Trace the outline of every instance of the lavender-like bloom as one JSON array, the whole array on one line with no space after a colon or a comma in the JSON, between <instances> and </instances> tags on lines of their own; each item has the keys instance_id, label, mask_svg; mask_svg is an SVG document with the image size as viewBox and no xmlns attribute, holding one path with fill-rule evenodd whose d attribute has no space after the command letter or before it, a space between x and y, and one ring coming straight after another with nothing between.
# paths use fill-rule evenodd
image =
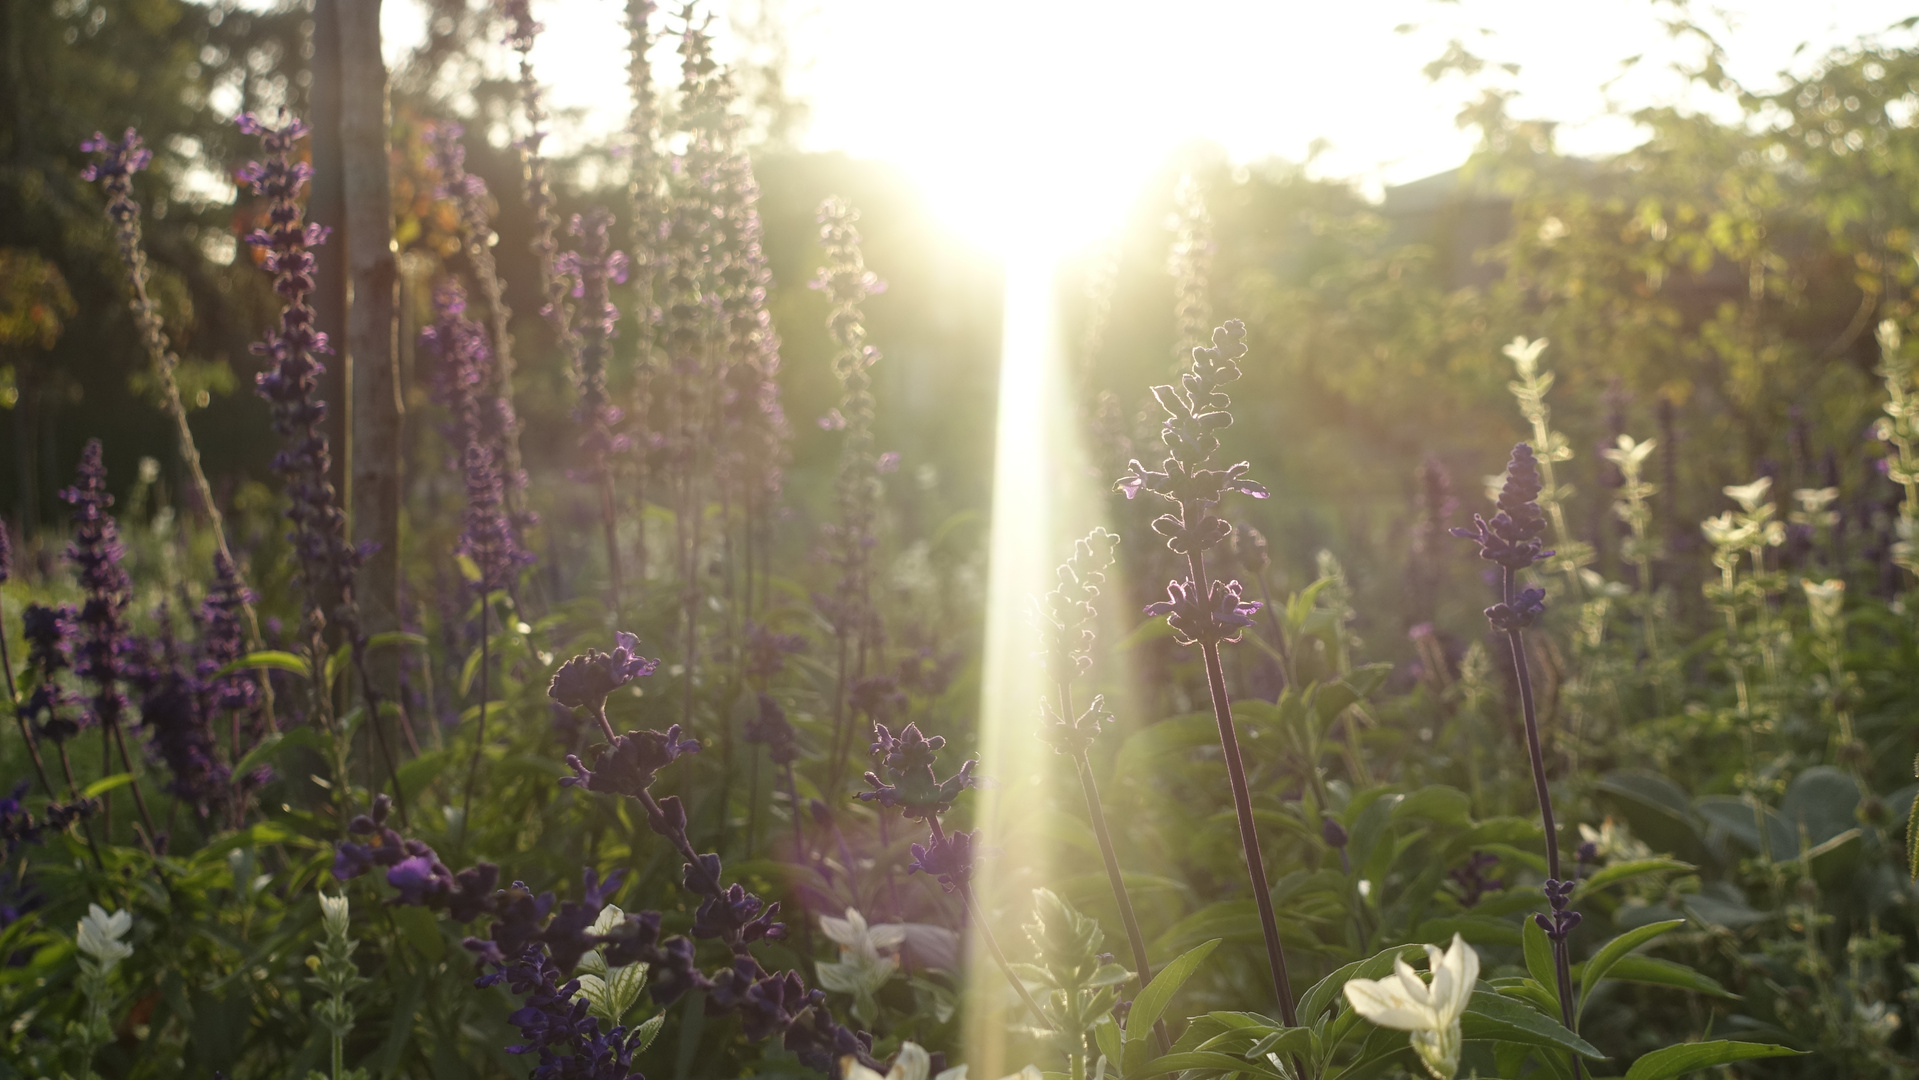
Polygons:
<instances>
[{"instance_id":1,"label":"lavender-like bloom","mask_svg":"<svg viewBox=\"0 0 1919 1080\"><path fill-rule=\"evenodd\" d=\"M581 397L574 418L586 429L581 441L596 472L605 468L605 456L626 446L612 431L623 415L611 405L606 386L606 364L620 313L610 298L610 284L626 281L627 255L611 248L610 231L614 217L599 207L584 215L573 216L568 231L581 240L579 249L557 257L556 273L572 282L572 296L579 302L574 328L574 376Z\"/></svg>"},{"instance_id":2,"label":"lavender-like bloom","mask_svg":"<svg viewBox=\"0 0 1919 1080\"><path fill-rule=\"evenodd\" d=\"M89 817L97 810L98 804L94 800L81 799L71 803L49 802L41 818L36 821L24 800L29 784L23 780L13 790L10 796L0 799L0 861L10 860L20 846L40 843L46 833L63 831L73 823ZM0 908L0 929L11 923L4 908Z\"/></svg>"},{"instance_id":3,"label":"lavender-like bloom","mask_svg":"<svg viewBox=\"0 0 1919 1080\"><path fill-rule=\"evenodd\" d=\"M584 708L594 712L603 712L605 699L615 690L637 678L652 675L660 661L641 656L639 638L628 632L616 632L616 647L611 654L594 650L572 657L561 665L550 682L548 694L556 703L572 708Z\"/></svg>"},{"instance_id":4,"label":"lavender-like bloom","mask_svg":"<svg viewBox=\"0 0 1919 1080\"><path fill-rule=\"evenodd\" d=\"M269 225L245 238L266 254L263 263L284 303L279 324L253 351L268 358L268 368L257 376L257 392L270 403L273 423L285 444L271 465L285 481L290 499L291 540L299 562L309 620L328 620L342 625L350 639L358 636L358 617L352 602L352 578L363 557L347 540L346 521L328 477L331 466L329 443L324 428L326 405L317 395L323 366L317 356L330 350L325 335L316 329L308 298L314 287L315 258L310 249L324 242L329 230L316 223L305 223L299 198L313 170L294 156L297 142L308 130L300 120L287 118L274 127L249 114L236 121L242 131L260 137L266 160L249 164L239 173L256 194L269 199Z\"/></svg>"},{"instance_id":5,"label":"lavender-like bloom","mask_svg":"<svg viewBox=\"0 0 1919 1080\"><path fill-rule=\"evenodd\" d=\"M553 215L554 200L548 185L545 160L541 148L547 133L544 129L547 115L530 59L531 50L543 26L532 18L529 0L503 0L502 12L509 25L505 42L519 54L519 85L522 110L528 131L516 144L522 160L525 200L534 220L534 236L530 244L539 272L543 315L549 320L557 340L566 339L568 318L564 305L565 285L555 268L558 246L554 236L558 227Z\"/></svg>"},{"instance_id":6,"label":"lavender-like bloom","mask_svg":"<svg viewBox=\"0 0 1919 1080\"><path fill-rule=\"evenodd\" d=\"M141 206L132 196L131 177L149 166L152 156L135 130L129 127L121 140L110 140L98 131L81 145L81 150L96 155L96 160L81 171L84 180L101 182L109 197L106 213L114 225L120 253L128 274L135 325L154 370L166 411L175 424L178 450L211 528L217 553L230 559L223 518L203 468L175 376L179 361L168 341L162 319L147 290L150 277L140 223Z\"/></svg>"},{"instance_id":7,"label":"lavender-like bloom","mask_svg":"<svg viewBox=\"0 0 1919 1080\"><path fill-rule=\"evenodd\" d=\"M758 710L744 723L742 737L746 742L767 745L770 760L776 765L785 766L798 758L799 752L796 730L788 719L782 706L770 695L761 692L758 696Z\"/></svg>"},{"instance_id":8,"label":"lavender-like bloom","mask_svg":"<svg viewBox=\"0 0 1919 1080\"><path fill-rule=\"evenodd\" d=\"M910 846L911 861L908 873L924 872L936 878L946 892L959 892L968 889L973 871L980 831L955 830L931 838L926 845L915 843Z\"/></svg>"},{"instance_id":9,"label":"lavender-like bloom","mask_svg":"<svg viewBox=\"0 0 1919 1080\"><path fill-rule=\"evenodd\" d=\"M1239 750L1218 645L1237 640L1262 605L1244 599L1238 581L1216 582L1206 574L1205 553L1230 538L1233 527L1213 512L1227 493L1236 492L1260 499L1268 497L1266 489L1246 477L1250 467L1245 461L1220 469L1213 460L1220 447L1218 433L1233 423L1225 387L1241 378L1238 360L1247 353L1245 324L1232 319L1212 332L1210 347L1194 347L1190 368L1182 374L1178 386L1156 385L1151 391L1165 413L1160 435L1169 452L1159 470L1149 470L1133 459L1115 487L1131 499L1146 491L1174 504L1174 511L1154 520L1153 530L1166 537L1168 549L1186 557L1188 577L1168 584L1168 600L1148 606L1147 613L1166 616L1180 644L1199 644L1206 667L1209 690L1233 798L1242 846L1281 1017L1289 1027L1297 1024L1286 961L1272 906L1243 760Z\"/></svg>"},{"instance_id":10,"label":"lavender-like bloom","mask_svg":"<svg viewBox=\"0 0 1919 1080\"><path fill-rule=\"evenodd\" d=\"M60 744L72 738L91 718L82 713L77 720L61 715L62 707L72 702L59 679L59 673L71 668L71 637L78 612L70 606L51 607L34 603L28 605L22 614L22 633L28 647L27 666L34 674L33 687L20 706L20 715L33 725L38 737Z\"/></svg>"},{"instance_id":11,"label":"lavender-like bloom","mask_svg":"<svg viewBox=\"0 0 1919 1080\"><path fill-rule=\"evenodd\" d=\"M1549 520L1536 501L1544 486L1538 462L1529 444L1519 443L1513 448L1497 504L1498 510L1490 521L1476 514L1472 529L1452 529L1453 534L1477 542L1481 558L1500 567L1501 596L1485 613L1494 629L1506 635L1518 687L1530 764L1545 837L1548 873L1544 888L1552 908L1551 917L1540 916L1540 924L1551 936L1563 1023L1574 1030L1577 1017L1566 937L1580 918L1568 909L1574 880L1561 878L1558 839L1523 633L1544 610L1544 589L1518 587L1516 574L1554 554L1543 550L1541 539Z\"/></svg>"},{"instance_id":12,"label":"lavender-like bloom","mask_svg":"<svg viewBox=\"0 0 1919 1080\"><path fill-rule=\"evenodd\" d=\"M77 619L84 636L75 652L75 673L94 684L96 691L91 702L93 721L107 725L117 725L127 705L120 686L130 645L123 617L131 598L132 581L121 563L124 552L114 519L108 511L114 500L105 490L106 475L99 440L88 441L76 474L76 483L59 494L71 506L75 536L66 549L66 560L74 566L85 600Z\"/></svg>"},{"instance_id":13,"label":"lavender-like bloom","mask_svg":"<svg viewBox=\"0 0 1919 1080\"><path fill-rule=\"evenodd\" d=\"M1497 855L1482 851L1474 851L1464 866L1450 871L1448 876L1461 890L1460 900L1462 907L1470 908L1476 906L1487 892L1503 891L1507 886L1504 880L1491 877L1489 871L1496 869L1500 861Z\"/></svg>"},{"instance_id":14,"label":"lavender-like bloom","mask_svg":"<svg viewBox=\"0 0 1919 1080\"><path fill-rule=\"evenodd\" d=\"M483 381L473 387L490 448L502 477L506 502L517 532L523 533L534 521L525 504L526 479L519 446L519 426L514 407L512 338L508 328L510 318L491 245L494 239L487 187L482 179L466 172L462 125L448 120L433 126L425 135L441 180L435 194L454 203L460 213L460 228L466 254L488 312L492 340ZM461 339L452 349L463 350L475 347ZM461 296L453 315L463 314L465 297ZM434 302L438 311L444 312L437 289ZM483 334L477 347L489 348ZM454 444L464 446L470 439L458 438ZM442 355L445 360L449 346L442 345Z\"/></svg>"},{"instance_id":15,"label":"lavender-like bloom","mask_svg":"<svg viewBox=\"0 0 1919 1080\"><path fill-rule=\"evenodd\" d=\"M805 640L798 635L780 634L761 624L750 621L746 625L744 671L747 678L762 684L785 669L785 657L805 650Z\"/></svg>"},{"instance_id":16,"label":"lavender-like bloom","mask_svg":"<svg viewBox=\"0 0 1919 1080\"><path fill-rule=\"evenodd\" d=\"M698 752L702 747L697 740L682 739L680 725L673 725L665 732L649 730L631 731L622 736L613 736L609 744L595 759L591 770L575 755L568 755L566 761L579 775L560 779L563 786L577 786L597 792L638 797L649 789L659 770L685 754Z\"/></svg>"},{"instance_id":17,"label":"lavender-like bloom","mask_svg":"<svg viewBox=\"0 0 1919 1080\"><path fill-rule=\"evenodd\" d=\"M589 1014L589 1002L578 994L578 979L561 982L565 970L536 946L530 946L500 973L514 993L525 1000L507 1019L521 1031L522 1042L506 1048L510 1054L538 1054L538 1063L529 1074L535 1080L644 1080L632 1067L632 1059L646 1043L641 1031L616 1025L603 1033L598 1020Z\"/></svg>"},{"instance_id":18,"label":"lavender-like bloom","mask_svg":"<svg viewBox=\"0 0 1919 1080\"><path fill-rule=\"evenodd\" d=\"M926 820L946 812L961 792L976 785L972 773L977 764L972 758L963 762L958 772L943 780L937 778L934 768L938 753L947 743L942 736L925 737L915 724L910 724L896 737L882 724L875 724L872 751L887 779L883 780L877 771L868 771L864 777L874 790L858 792L858 798L888 808L897 808L909 820Z\"/></svg>"}]
</instances>

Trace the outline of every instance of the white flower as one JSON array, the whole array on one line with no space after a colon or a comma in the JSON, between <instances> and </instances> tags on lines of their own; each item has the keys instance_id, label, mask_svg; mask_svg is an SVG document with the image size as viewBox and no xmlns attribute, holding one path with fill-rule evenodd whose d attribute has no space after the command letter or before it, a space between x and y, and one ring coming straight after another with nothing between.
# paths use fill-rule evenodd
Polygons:
<instances>
[{"instance_id":1,"label":"white flower","mask_svg":"<svg viewBox=\"0 0 1919 1080\"><path fill-rule=\"evenodd\" d=\"M325 931L331 937L342 937L346 935L349 925L349 901L344 895L336 896L321 894L319 898Z\"/></svg>"},{"instance_id":2,"label":"white flower","mask_svg":"<svg viewBox=\"0 0 1919 1080\"><path fill-rule=\"evenodd\" d=\"M620 1024L627 1013L637 1004L646 984L648 966L643 962L614 967L608 964L599 948L586 951L576 965L578 987L573 999L587 1001L592 1014L606 1019L612 1024ZM619 906L609 904L603 907L589 930L592 934L604 937L623 924L626 915Z\"/></svg>"},{"instance_id":3,"label":"white flower","mask_svg":"<svg viewBox=\"0 0 1919 1080\"><path fill-rule=\"evenodd\" d=\"M1801 584L1806 594L1815 628L1827 633L1836 626L1843 610L1845 583L1842 579L1833 579L1822 582L1815 582L1810 579L1802 579Z\"/></svg>"},{"instance_id":4,"label":"white flower","mask_svg":"<svg viewBox=\"0 0 1919 1080\"><path fill-rule=\"evenodd\" d=\"M1630 435L1620 434L1617 438L1615 447L1602 449L1601 454L1605 459L1620 467L1624 471L1636 473L1638 469L1656 447L1658 440L1650 439L1636 442Z\"/></svg>"},{"instance_id":5,"label":"white flower","mask_svg":"<svg viewBox=\"0 0 1919 1080\"><path fill-rule=\"evenodd\" d=\"M1543 338L1528 342L1523 336L1518 336L1501 351L1511 359L1522 376L1529 375L1536 369L1537 360L1548 344L1548 340Z\"/></svg>"},{"instance_id":6,"label":"white flower","mask_svg":"<svg viewBox=\"0 0 1919 1080\"><path fill-rule=\"evenodd\" d=\"M1727 486L1722 489L1724 494L1738 502L1748 515L1757 512L1760 504L1766 500L1772 484L1772 479L1766 476L1762 476L1747 484Z\"/></svg>"},{"instance_id":7,"label":"white flower","mask_svg":"<svg viewBox=\"0 0 1919 1080\"><path fill-rule=\"evenodd\" d=\"M928 1080L930 1069L930 1057L924 1049L915 1043L909 1041L902 1044L893 1064L887 1073L882 1074L862 1065L850 1055L841 1059L843 1080ZM966 1080L967 1066L961 1064L934 1074L931 1080ZM1034 1080L1039 1080L1035 1071ZM1016 1080L1010 1076L1007 1080Z\"/></svg>"},{"instance_id":8,"label":"white flower","mask_svg":"<svg viewBox=\"0 0 1919 1080\"><path fill-rule=\"evenodd\" d=\"M1344 985L1344 995L1358 1014L1381 1027L1411 1032L1411 1044L1436 1080L1452 1080L1457 1070L1461 1046L1460 1018L1472 996L1479 973L1479 957L1456 933L1449 948L1442 952L1437 946L1426 945L1432 979L1429 986L1403 959L1395 959L1395 975L1381 980L1353 978Z\"/></svg>"},{"instance_id":9,"label":"white flower","mask_svg":"<svg viewBox=\"0 0 1919 1080\"><path fill-rule=\"evenodd\" d=\"M820 921L825 934L841 946L841 961L816 964L819 984L826 989L854 995L853 1013L858 1018L869 1023L878 1013L874 996L898 969L898 960L890 954L905 941L906 928L899 924L868 924L860 912L849 906L844 919L822 916Z\"/></svg>"},{"instance_id":10,"label":"white flower","mask_svg":"<svg viewBox=\"0 0 1919 1080\"><path fill-rule=\"evenodd\" d=\"M822 915L820 921L825 935L841 946L843 960L848 959L850 953L870 962L880 959L880 952L897 950L906 938L905 926L898 924L869 924L858 910L848 907L845 920Z\"/></svg>"},{"instance_id":11,"label":"white flower","mask_svg":"<svg viewBox=\"0 0 1919 1080\"><path fill-rule=\"evenodd\" d=\"M87 915L77 923L76 941L78 949L109 969L133 954L132 948L120 940L131 928L132 918L128 911L115 911L111 915L96 904L91 904Z\"/></svg>"}]
</instances>

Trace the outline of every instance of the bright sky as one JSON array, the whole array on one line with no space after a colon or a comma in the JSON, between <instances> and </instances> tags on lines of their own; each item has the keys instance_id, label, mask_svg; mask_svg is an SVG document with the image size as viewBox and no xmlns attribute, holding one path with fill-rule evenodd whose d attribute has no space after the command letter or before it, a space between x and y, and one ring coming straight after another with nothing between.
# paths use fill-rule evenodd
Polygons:
<instances>
[{"instance_id":1,"label":"bright sky","mask_svg":"<svg viewBox=\"0 0 1919 1080\"><path fill-rule=\"evenodd\" d=\"M1632 125L1607 109L1675 101L1684 89L1669 63L1699 54L1697 43L1674 43L1662 25L1673 9L1644 0L1593 0L1580 4L1515 0L1299 2L1295 0L1037 0L959 5L918 0L731 0L736 13L770 1L788 28L792 88L812 106L806 145L896 162L922 186L936 211L961 232L997 248L1013 222L1046 222L1070 243L1088 239L1114 224L1145 178L1179 147L1199 138L1219 143L1239 162L1277 155L1298 161L1316 139L1326 141L1315 172L1355 178L1371 190L1453 167L1465 158L1472 141L1453 124L1466 87L1428 84L1420 69L1456 38L1487 59L1518 64L1516 115L1562 120L1561 147L1572 153L1618 150L1637 141ZM1738 0L1698 15L1718 32L1736 78L1762 88L1787 66L1803 68L1825 50L1882 30L1912 10L1899 0ZM533 0L546 29L533 56L555 107L584 110L579 129L559 133L568 142L615 130L627 106L622 0ZM413 2L397 0L387 7L388 42L396 54L419 37ZM668 47L655 56L663 79L675 79ZM1648 59L1606 90L1635 54Z\"/></svg>"}]
</instances>

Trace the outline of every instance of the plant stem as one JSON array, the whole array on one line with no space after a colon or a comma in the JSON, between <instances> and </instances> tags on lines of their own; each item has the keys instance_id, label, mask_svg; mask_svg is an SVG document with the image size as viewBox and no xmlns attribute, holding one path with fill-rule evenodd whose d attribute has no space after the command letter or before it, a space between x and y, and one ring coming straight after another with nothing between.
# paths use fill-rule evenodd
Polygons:
<instances>
[{"instance_id":1,"label":"plant stem","mask_svg":"<svg viewBox=\"0 0 1919 1080\"><path fill-rule=\"evenodd\" d=\"M1270 970L1283 1021L1289 1028L1298 1025L1285 956L1278 932L1243 763L1232 718L1217 642L1203 639L1200 643L1205 662L1212 704L1229 776L1242 847L1261 924ZM1209 590L1202 554L1196 549L1187 554L1194 589Z\"/></svg>"},{"instance_id":2,"label":"plant stem","mask_svg":"<svg viewBox=\"0 0 1919 1080\"><path fill-rule=\"evenodd\" d=\"M483 592L481 603L480 649L481 653L479 674L480 702L474 750L470 760L462 801L460 840L456 850L462 851L469 832L469 820L471 800L485 743L489 687L489 653L488 614L491 599Z\"/></svg>"},{"instance_id":3,"label":"plant stem","mask_svg":"<svg viewBox=\"0 0 1919 1080\"><path fill-rule=\"evenodd\" d=\"M1040 1006L1013 971L990 926L980 910L969 880L962 878L958 884L964 912L969 916L980 933L992 958L1039 1023L1045 1023L1046 1017ZM929 816L927 821L934 843L944 843L944 832L937 818Z\"/></svg>"},{"instance_id":4,"label":"plant stem","mask_svg":"<svg viewBox=\"0 0 1919 1080\"><path fill-rule=\"evenodd\" d=\"M1106 817L1086 751L1082 749L1072 756L1105 868L1135 961L1137 989L1142 992L1153 976L1146 944L1125 884ZM1070 683L1061 683L1058 688L1061 716L1069 719L1074 715ZM1171 1046L1162 1020L1155 1021L1155 1034L1162 1054Z\"/></svg>"},{"instance_id":5,"label":"plant stem","mask_svg":"<svg viewBox=\"0 0 1919 1080\"><path fill-rule=\"evenodd\" d=\"M1544 828L1549 879L1560 880L1560 865L1556 827L1546 775L1533 691L1522 631L1516 628L1506 631L1519 689L1530 763ZM1563 936L1552 937L1556 978L1563 1022L1567 1030L1575 1030L1575 1010L1567 944ZM1513 569L1505 568L1502 573L1502 601L1509 604L1514 600L1516 586ZM1581 1070L1578 1056L1569 1054L1576 1078Z\"/></svg>"},{"instance_id":6,"label":"plant stem","mask_svg":"<svg viewBox=\"0 0 1919 1080\"><path fill-rule=\"evenodd\" d=\"M0 671L4 671L8 700L13 709L15 717L36 773L49 799L56 798L35 738L24 716L20 715L17 689L6 644L4 628L4 616L0 614Z\"/></svg>"}]
</instances>

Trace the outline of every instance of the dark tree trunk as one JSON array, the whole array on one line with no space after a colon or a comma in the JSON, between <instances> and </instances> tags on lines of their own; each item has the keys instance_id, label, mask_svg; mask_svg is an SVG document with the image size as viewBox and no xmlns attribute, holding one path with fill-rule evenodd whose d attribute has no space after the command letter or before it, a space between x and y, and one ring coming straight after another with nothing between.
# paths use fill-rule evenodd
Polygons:
<instances>
[{"instance_id":1,"label":"dark tree trunk","mask_svg":"<svg viewBox=\"0 0 1919 1080\"><path fill-rule=\"evenodd\" d=\"M325 428L333 453L329 479L337 492L346 492L349 483L346 472L348 399L346 336L348 233L347 229L341 138L341 63L339 29L339 0L315 0L312 24L312 77L308 105L313 169L307 219L335 230L327 244L317 253L316 286L312 300L317 328L327 335L335 354L328 359L320 392L329 409Z\"/></svg>"},{"instance_id":2,"label":"dark tree trunk","mask_svg":"<svg viewBox=\"0 0 1919 1080\"><path fill-rule=\"evenodd\" d=\"M348 464L354 541L376 546L358 574L355 590L364 631L370 635L398 629L400 466L402 412L395 349L397 268L392 241L392 202L389 172L387 78L381 51L379 26L380 0L337 0L340 59L340 125L350 290L346 332L350 400ZM397 700L397 649L381 649L370 656L368 674L384 701Z\"/></svg>"}]
</instances>

